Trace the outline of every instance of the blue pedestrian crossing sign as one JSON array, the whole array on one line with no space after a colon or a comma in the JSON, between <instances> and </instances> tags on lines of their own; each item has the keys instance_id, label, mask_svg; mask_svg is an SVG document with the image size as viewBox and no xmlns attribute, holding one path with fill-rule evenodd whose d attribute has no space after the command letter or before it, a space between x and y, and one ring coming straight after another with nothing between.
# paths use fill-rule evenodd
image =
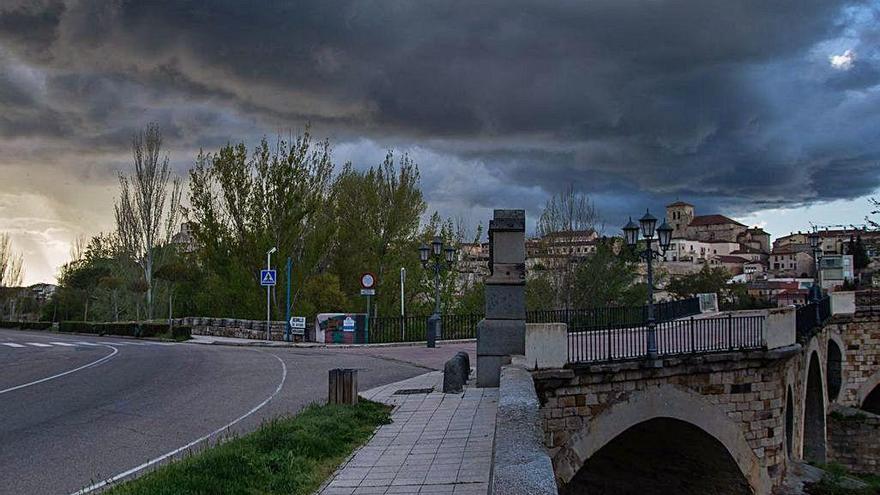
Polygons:
<instances>
[{"instance_id":1,"label":"blue pedestrian crossing sign","mask_svg":"<svg viewBox=\"0 0 880 495\"><path fill-rule=\"evenodd\" d=\"M264 269L260 271L261 286L275 286L277 278L276 275L276 270L272 269Z\"/></svg>"}]
</instances>

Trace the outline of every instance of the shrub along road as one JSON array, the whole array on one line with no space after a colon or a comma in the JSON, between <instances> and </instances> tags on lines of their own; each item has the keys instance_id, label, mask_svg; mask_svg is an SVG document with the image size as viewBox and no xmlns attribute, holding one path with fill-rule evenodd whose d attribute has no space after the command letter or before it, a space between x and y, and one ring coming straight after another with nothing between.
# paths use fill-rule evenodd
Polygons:
<instances>
[{"instance_id":1,"label":"shrub along road","mask_svg":"<svg viewBox=\"0 0 880 495\"><path fill-rule=\"evenodd\" d=\"M98 485L121 474L136 475L163 461L163 457L204 437L224 435L227 424L233 433L249 432L266 419L296 412L310 402L325 400L328 370L335 367L358 368L361 390L418 375L468 345L442 347L427 353L419 348L353 349L250 348L166 343L31 331L0 330L0 472L4 473L0 494L36 493L65 495Z\"/></svg>"}]
</instances>

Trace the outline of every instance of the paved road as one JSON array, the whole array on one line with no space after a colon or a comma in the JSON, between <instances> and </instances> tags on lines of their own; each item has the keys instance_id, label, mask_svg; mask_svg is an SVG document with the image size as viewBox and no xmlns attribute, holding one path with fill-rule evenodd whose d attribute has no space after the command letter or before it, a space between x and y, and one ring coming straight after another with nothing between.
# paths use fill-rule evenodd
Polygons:
<instances>
[{"instance_id":1,"label":"paved road","mask_svg":"<svg viewBox=\"0 0 880 495\"><path fill-rule=\"evenodd\" d=\"M358 368L361 390L416 376L437 365L460 349L473 351L473 344L442 347L430 352L418 348L336 349L247 348L210 345L174 344L10 330L0 331L0 494L69 494L144 465L239 420L229 429L236 433L252 430L264 419L294 412L311 402L326 398L327 370L337 367Z\"/></svg>"}]
</instances>

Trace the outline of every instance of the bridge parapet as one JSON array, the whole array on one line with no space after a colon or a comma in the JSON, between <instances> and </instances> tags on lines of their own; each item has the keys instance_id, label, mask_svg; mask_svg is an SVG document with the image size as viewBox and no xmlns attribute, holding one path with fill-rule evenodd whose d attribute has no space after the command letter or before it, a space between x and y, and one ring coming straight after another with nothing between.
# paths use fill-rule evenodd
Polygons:
<instances>
[{"instance_id":1,"label":"bridge parapet","mask_svg":"<svg viewBox=\"0 0 880 495\"><path fill-rule=\"evenodd\" d=\"M799 344L770 350L758 350L665 358L660 367L645 361L580 365L573 365L563 369L532 371L541 404L545 436L544 441L553 461L557 478L562 486L570 482L586 461L606 443L631 426L654 418L674 418L693 424L719 439L736 460L745 477L757 493L766 493L781 481L784 470L785 454L784 439L786 396L786 380L790 358L802 352Z\"/></svg>"}]
</instances>

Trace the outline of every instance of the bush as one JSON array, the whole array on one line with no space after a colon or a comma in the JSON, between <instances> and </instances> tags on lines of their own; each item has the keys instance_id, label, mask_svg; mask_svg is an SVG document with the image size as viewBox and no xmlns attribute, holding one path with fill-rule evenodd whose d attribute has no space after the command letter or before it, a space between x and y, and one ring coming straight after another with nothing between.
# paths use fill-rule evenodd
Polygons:
<instances>
[{"instance_id":1,"label":"bush","mask_svg":"<svg viewBox=\"0 0 880 495\"><path fill-rule=\"evenodd\" d=\"M47 330L52 328L52 322L40 321L0 321L0 328L5 328L25 330Z\"/></svg>"},{"instance_id":2,"label":"bush","mask_svg":"<svg viewBox=\"0 0 880 495\"><path fill-rule=\"evenodd\" d=\"M109 323L102 323L71 321L64 321L59 324L59 331L101 335L125 336L139 338L150 338L163 337L178 340L188 340L191 336L191 327L174 327L169 336L168 325L164 323L115 322Z\"/></svg>"}]
</instances>

